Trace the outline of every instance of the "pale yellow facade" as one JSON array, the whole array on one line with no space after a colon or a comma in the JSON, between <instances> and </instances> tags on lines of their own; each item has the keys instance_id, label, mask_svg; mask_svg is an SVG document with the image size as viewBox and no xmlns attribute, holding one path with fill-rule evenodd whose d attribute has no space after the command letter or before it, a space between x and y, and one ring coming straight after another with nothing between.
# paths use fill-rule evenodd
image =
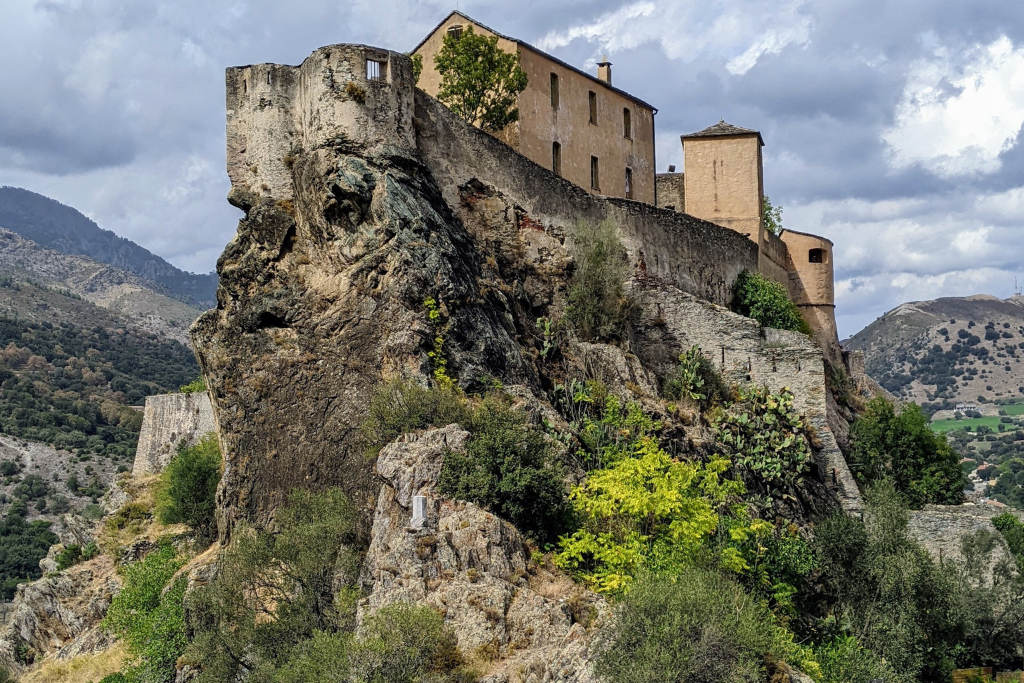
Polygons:
<instances>
[{"instance_id":1,"label":"pale yellow facade","mask_svg":"<svg viewBox=\"0 0 1024 683\"><path fill-rule=\"evenodd\" d=\"M434 65L434 59L450 29L472 25L475 33L498 36L498 46L505 51L519 53L521 66L528 78L528 85L518 98L519 120L497 136L529 159L583 188L600 195L627 198L651 204L655 203L654 109L597 78L589 76L526 44L500 35L459 13L452 13L414 51L423 58L423 68L417 86L429 94L436 95L440 88L441 78ZM601 69L610 81L610 65Z\"/></svg>"},{"instance_id":2,"label":"pale yellow facade","mask_svg":"<svg viewBox=\"0 0 1024 683\"><path fill-rule=\"evenodd\" d=\"M675 209L744 234L758 244L759 272L785 286L822 347L833 361L842 362L834 314L834 283L833 244L823 237L787 230L777 236L765 229L763 217L763 140L757 131L740 128L721 122L697 133L682 136L685 172L662 174L657 177L661 188L674 191L659 194L658 205L667 208L671 203ZM674 189L680 185L684 188L682 192Z\"/></svg>"},{"instance_id":3,"label":"pale yellow facade","mask_svg":"<svg viewBox=\"0 0 1024 683\"><path fill-rule=\"evenodd\" d=\"M739 136L687 137L683 138L685 202L685 212L744 234L761 244L763 181L760 137L756 134Z\"/></svg>"}]
</instances>

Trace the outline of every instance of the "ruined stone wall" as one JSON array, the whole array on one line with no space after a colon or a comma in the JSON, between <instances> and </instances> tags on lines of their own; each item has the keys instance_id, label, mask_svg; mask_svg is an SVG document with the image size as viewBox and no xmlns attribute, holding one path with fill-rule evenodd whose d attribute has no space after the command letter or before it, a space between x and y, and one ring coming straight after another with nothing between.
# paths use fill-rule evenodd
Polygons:
<instances>
[{"instance_id":1,"label":"ruined stone wall","mask_svg":"<svg viewBox=\"0 0 1024 683\"><path fill-rule=\"evenodd\" d=\"M758 266L757 244L738 233L682 213L628 200L595 197L568 181L537 165L487 134L468 126L426 93L417 90L416 126L420 156L438 183L449 206L460 209L466 188L477 183L500 193L521 212L521 218L537 228L569 234L575 221L600 221L609 218L615 221L631 258L650 274L672 282L685 291L720 305L727 305L731 297L731 285L743 269L756 270Z\"/></svg>"},{"instance_id":2,"label":"ruined stone wall","mask_svg":"<svg viewBox=\"0 0 1024 683\"><path fill-rule=\"evenodd\" d=\"M775 392L787 387L794 395L794 409L808 418L821 442L816 458L820 470L845 510L856 511L862 507L859 491L828 423L824 360L821 349L803 334L771 329L762 330L755 321L687 294L670 285L651 279L636 279L632 288L644 306L637 341L637 352L644 365L663 377L676 367L679 352L696 345L728 381L742 385L752 383L767 386Z\"/></svg>"},{"instance_id":3,"label":"ruined stone wall","mask_svg":"<svg viewBox=\"0 0 1024 683\"><path fill-rule=\"evenodd\" d=\"M961 543L964 536L979 531L998 533L990 520L995 517L1008 512L1024 520L1024 512L1008 508L999 508L994 506L965 504L956 506L926 505L923 509L909 512L908 530L912 538L919 542L936 560L950 560L962 558Z\"/></svg>"},{"instance_id":4,"label":"ruined stone wall","mask_svg":"<svg viewBox=\"0 0 1024 683\"><path fill-rule=\"evenodd\" d=\"M193 445L208 433L217 431L210 399L207 391L184 394L166 394L147 397L137 451L133 467L133 476L143 476L160 473L176 452L178 445L183 441L188 445Z\"/></svg>"}]
</instances>

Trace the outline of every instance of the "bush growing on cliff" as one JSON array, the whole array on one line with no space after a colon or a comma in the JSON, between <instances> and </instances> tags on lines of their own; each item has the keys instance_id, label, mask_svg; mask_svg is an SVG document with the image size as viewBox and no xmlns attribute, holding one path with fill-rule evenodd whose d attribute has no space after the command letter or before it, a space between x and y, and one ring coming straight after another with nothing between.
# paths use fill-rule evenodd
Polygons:
<instances>
[{"instance_id":1,"label":"bush growing on cliff","mask_svg":"<svg viewBox=\"0 0 1024 683\"><path fill-rule=\"evenodd\" d=\"M566 316L581 337L590 340L621 340L628 337L630 326L638 311L637 303L627 293L625 284L631 275L631 269L626 252L619 238L616 224L610 218L598 223L580 221L573 228L572 256L576 265L569 287Z\"/></svg>"},{"instance_id":2,"label":"bush growing on cliff","mask_svg":"<svg viewBox=\"0 0 1024 683\"><path fill-rule=\"evenodd\" d=\"M754 683L766 680L765 659L783 660L817 674L813 660L805 649L795 645L790 634L776 624L771 614L735 582L715 572L692 569L672 577L647 575L637 581L618 607L615 618L599 647L595 672L609 683L648 683L652 681L676 681L690 683Z\"/></svg>"},{"instance_id":3,"label":"bush growing on cliff","mask_svg":"<svg viewBox=\"0 0 1024 683\"><path fill-rule=\"evenodd\" d=\"M674 461L650 436L637 440L630 455L604 469L593 471L585 482L572 490L571 499L583 527L560 541L555 563L598 591L612 593L623 591L643 571L676 573L703 559L707 540L720 528L720 516L732 498L745 492L741 483L721 478L730 463L720 457L705 465ZM720 556L712 560L730 569L741 570L744 562L735 548L724 548ZM740 524L734 529L739 537L747 534Z\"/></svg>"},{"instance_id":4,"label":"bush growing on cliff","mask_svg":"<svg viewBox=\"0 0 1024 683\"><path fill-rule=\"evenodd\" d=\"M168 589L168 584L187 559L176 551L168 537L160 539L158 549L138 562L122 568L123 588L113 599L103 625L127 642L132 659L122 672L126 679L135 683L171 683L175 678L175 663L184 650L186 642L182 601L187 583L186 577L180 577Z\"/></svg>"},{"instance_id":5,"label":"bush growing on cliff","mask_svg":"<svg viewBox=\"0 0 1024 683\"><path fill-rule=\"evenodd\" d=\"M163 524L183 523L195 530L200 540L210 540L214 528L215 494L221 475L222 459L216 435L211 433L204 436L197 445L190 447L180 444L176 455L164 469L157 492L157 516Z\"/></svg>"},{"instance_id":6,"label":"bush growing on cliff","mask_svg":"<svg viewBox=\"0 0 1024 683\"><path fill-rule=\"evenodd\" d=\"M235 528L230 545L219 555L217 576L209 584L196 589L189 597L189 629L195 634L184 659L203 669L199 680L209 683L234 680L244 671L271 671L288 661L295 647L321 632L331 633L352 628L355 604L351 585L358 573L358 561L356 529L357 511L339 489L316 494L297 488L276 513L277 533L245 528ZM338 587L336 577L349 577Z\"/></svg>"},{"instance_id":7,"label":"bush growing on cliff","mask_svg":"<svg viewBox=\"0 0 1024 683\"><path fill-rule=\"evenodd\" d=\"M801 315L796 305L791 301L785 286L760 274L744 270L739 275L734 283L733 292L732 308L735 312L755 320L763 327L801 332L805 334L811 334L811 329Z\"/></svg>"},{"instance_id":8,"label":"bush growing on cliff","mask_svg":"<svg viewBox=\"0 0 1024 683\"><path fill-rule=\"evenodd\" d=\"M440 427L454 423L466 424L470 413L467 401L458 389L442 387L427 388L412 380L395 380L383 386L372 398L368 410L368 416L361 427L363 438L371 454L375 456L382 447L401 435L432 426Z\"/></svg>"},{"instance_id":9,"label":"bush growing on cliff","mask_svg":"<svg viewBox=\"0 0 1024 683\"><path fill-rule=\"evenodd\" d=\"M563 468L556 459L552 445L540 430L528 424L525 414L513 408L508 398L501 395L489 395L477 406L464 424L472 434L463 451L446 453L437 488L445 496L476 503L509 521L525 534L541 542L553 541L566 527L568 508Z\"/></svg>"},{"instance_id":10,"label":"bush growing on cliff","mask_svg":"<svg viewBox=\"0 0 1024 683\"><path fill-rule=\"evenodd\" d=\"M869 484L890 477L897 490L905 496L911 506L917 508L927 503L944 504L958 504L962 502L965 477L959 465L959 457L946 442L944 435L935 433L929 428L927 418L918 405L911 403L905 404L897 415L892 404L881 396L869 402L866 412L854 423L851 430L852 448L848 459L851 469L862 484Z\"/></svg>"}]
</instances>

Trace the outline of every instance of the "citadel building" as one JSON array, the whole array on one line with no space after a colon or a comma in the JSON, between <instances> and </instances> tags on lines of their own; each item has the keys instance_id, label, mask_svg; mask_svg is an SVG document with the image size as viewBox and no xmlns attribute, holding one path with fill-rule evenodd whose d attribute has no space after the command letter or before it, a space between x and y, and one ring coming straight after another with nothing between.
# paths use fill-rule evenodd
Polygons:
<instances>
[{"instance_id":1,"label":"citadel building","mask_svg":"<svg viewBox=\"0 0 1024 683\"><path fill-rule=\"evenodd\" d=\"M684 173L655 174L654 117L658 109L611 84L611 65L606 59L599 64L596 78L520 40L503 35L458 11L449 14L412 52L422 57L424 67L416 86L435 97L442 82L433 62L446 34L458 35L471 25L476 33L498 37L499 48L519 55L521 66L528 76L528 86L518 97L519 120L495 136L524 156L594 194L634 200L685 213L745 235L758 246L758 271L784 285L814 332L814 336L833 362L842 362L834 313L834 273L832 242L824 237L788 229L776 236L765 227L762 153L763 139L760 132L721 122L697 132L683 135Z\"/></svg>"},{"instance_id":2,"label":"citadel building","mask_svg":"<svg viewBox=\"0 0 1024 683\"><path fill-rule=\"evenodd\" d=\"M611 64L606 60L599 64L596 78L520 40L503 35L459 12L451 12L412 52L422 57L423 68L416 86L433 96L437 96L442 80L433 62L447 34L459 35L470 26L477 35L497 36L499 49L519 55L521 67L528 77L528 84L518 98L519 119L497 136L522 155L595 194L655 203L655 107L612 85Z\"/></svg>"}]
</instances>

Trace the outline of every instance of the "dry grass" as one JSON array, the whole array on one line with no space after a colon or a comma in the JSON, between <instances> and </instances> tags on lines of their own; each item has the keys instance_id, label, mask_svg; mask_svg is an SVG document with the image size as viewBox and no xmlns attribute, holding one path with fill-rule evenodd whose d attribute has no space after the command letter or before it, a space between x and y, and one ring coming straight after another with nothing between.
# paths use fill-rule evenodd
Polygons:
<instances>
[{"instance_id":1,"label":"dry grass","mask_svg":"<svg viewBox=\"0 0 1024 683\"><path fill-rule=\"evenodd\" d=\"M82 655L69 660L44 660L41 666L22 675L18 680L22 683L89 683L100 680L106 676L121 670L128 657L126 646L123 642L118 642L106 650L96 654Z\"/></svg>"}]
</instances>

